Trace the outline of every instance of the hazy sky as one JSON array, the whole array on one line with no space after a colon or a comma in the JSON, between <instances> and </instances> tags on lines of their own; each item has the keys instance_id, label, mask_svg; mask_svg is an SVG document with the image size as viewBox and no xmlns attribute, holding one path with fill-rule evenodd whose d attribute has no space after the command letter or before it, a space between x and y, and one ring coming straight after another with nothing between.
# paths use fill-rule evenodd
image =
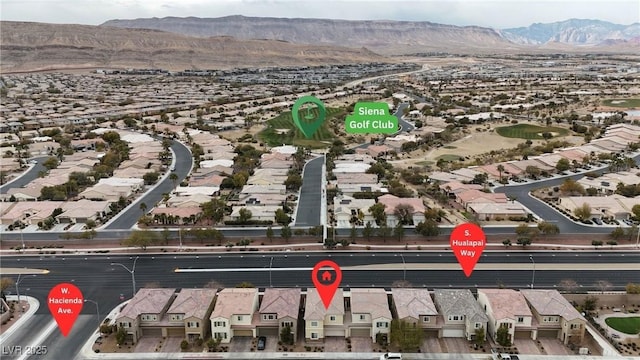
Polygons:
<instances>
[{"instance_id":1,"label":"hazy sky","mask_svg":"<svg viewBox=\"0 0 640 360\"><path fill-rule=\"evenodd\" d=\"M7 20L98 25L110 19L124 19L175 16L217 17L231 15L347 19L379 19L425 21L456 25L475 25L499 28L526 26L536 22L544 23L565 20L571 18L598 19L621 24L640 22L640 0L566 0L562 1L542 0L426 0L402 1L353 0L349 1L332 0L128 0L0 0L0 19Z\"/></svg>"}]
</instances>

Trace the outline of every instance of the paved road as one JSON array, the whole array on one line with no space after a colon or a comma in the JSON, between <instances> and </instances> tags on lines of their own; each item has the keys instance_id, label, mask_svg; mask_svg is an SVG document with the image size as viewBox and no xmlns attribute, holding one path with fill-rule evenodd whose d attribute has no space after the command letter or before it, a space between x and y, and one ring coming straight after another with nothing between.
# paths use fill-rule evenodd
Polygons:
<instances>
[{"instance_id":1,"label":"paved road","mask_svg":"<svg viewBox=\"0 0 640 360\"><path fill-rule=\"evenodd\" d=\"M42 163L49 157L47 156L31 158L30 160L36 160L38 164L36 164L22 176L15 180L7 184L0 186L0 194L5 194L10 189L23 187L29 183L37 178L40 171L44 171L46 170Z\"/></svg>"},{"instance_id":2,"label":"paved road","mask_svg":"<svg viewBox=\"0 0 640 360\"><path fill-rule=\"evenodd\" d=\"M307 162L303 173L303 182L300 190L300 194L295 221L295 226L316 226L321 224L320 217L322 167L324 162L324 155Z\"/></svg>"},{"instance_id":3,"label":"paved road","mask_svg":"<svg viewBox=\"0 0 640 360\"><path fill-rule=\"evenodd\" d=\"M108 230L129 229L135 225L143 213L139 206L143 201L150 209L163 198L163 193L169 193L174 190L174 184L167 176L160 184L153 189L149 191L136 201L134 205L130 207L118 214L117 218L107 225L104 229ZM192 156L189 149L180 142L173 141L171 147L175 154L175 172L178 176L178 184L190 173L192 165Z\"/></svg>"},{"instance_id":4,"label":"paved road","mask_svg":"<svg viewBox=\"0 0 640 360\"><path fill-rule=\"evenodd\" d=\"M545 203L530 196L529 193L535 189L546 187L560 186L568 177L577 180L584 177L584 173L581 174L574 174L546 180L518 185L500 187L495 189L493 192L504 193L508 196L512 196L544 220L555 223L558 225L561 234L578 233L609 233L613 230L609 227L590 226L576 223L567 218ZM634 157L636 163L640 164L640 154ZM596 172L601 173L608 171L607 169L601 169Z\"/></svg>"},{"instance_id":5,"label":"paved road","mask_svg":"<svg viewBox=\"0 0 640 360\"><path fill-rule=\"evenodd\" d=\"M504 286L522 288L530 285L532 278L532 270L528 252L486 252L480 260L480 264L504 264L504 270L477 270L467 279L460 270L410 270L411 264L456 263L455 257L450 253L412 252L401 256L392 252L357 252L301 254L295 253L194 255L141 255L138 261L135 274L138 289L152 283L162 287L201 287L213 280L230 287L246 280L259 287L312 287L309 268L319 261L330 258L344 268L361 265L392 264L390 271L361 270L344 270L342 285L346 287L390 287L393 282L405 278L415 286L430 288L467 288ZM131 275L119 266L109 264L116 261L130 267L133 261L132 256L59 256L3 257L2 267L47 268L51 273L22 280L20 291L40 299L41 306L31 322L26 327L4 342L3 346L30 345L52 321L44 299L52 287L61 282L73 283L81 289L84 297L98 302L103 316L120 303L120 294L129 299L132 293ZM592 288L597 280L608 280L618 290L640 277L640 270L591 271L593 263L619 263L636 264L640 262L640 253L612 252L532 252L537 266L562 263L579 264L580 270L539 270L535 272L535 288L552 288L563 279L572 279L585 289ZM48 359L72 359L99 323L93 303L86 303L71 335L65 338L56 328L37 345L47 345L49 349ZM198 269L227 269L223 272L175 273L175 268ZM283 268L304 268L300 270L277 270ZM261 270L239 271L244 268L257 268ZM508 270L516 266L524 270ZM403 261L408 265L405 275ZM273 256L272 271L268 270Z\"/></svg>"}]
</instances>

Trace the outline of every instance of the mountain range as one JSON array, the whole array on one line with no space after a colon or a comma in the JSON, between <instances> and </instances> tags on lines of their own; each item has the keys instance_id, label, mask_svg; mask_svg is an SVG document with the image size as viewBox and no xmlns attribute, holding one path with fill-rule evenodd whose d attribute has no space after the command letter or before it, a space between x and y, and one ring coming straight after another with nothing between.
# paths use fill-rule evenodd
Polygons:
<instances>
[{"instance_id":1,"label":"mountain range","mask_svg":"<svg viewBox=\"0 0 640 360\"><path fill-rule=\"evenodd\" d=\"M288 41L294 43L335 45L353 47L365 47L381 54L403 54L419 52L440 51L456 53L473 53L522 51L543 49L546 44L552 44L554 50L560 45L566 45L566 51L579 50L579 46L600 46L604 47L627 42L633 45L640 36L640 23L621 25L599 20L571 19L566 21L543 24L537 23L528 27L514 28L501 30L476 26L454 26L421 21L393 21L381 20L361 21L318 19L249 17L236 15L216 18L181 17L147 18L124 20L112 20L105 22L101 26L152 29L199 37L218 36L231 36L241 39L251 39L262 38Z\"/></svg>"}]
</instances>

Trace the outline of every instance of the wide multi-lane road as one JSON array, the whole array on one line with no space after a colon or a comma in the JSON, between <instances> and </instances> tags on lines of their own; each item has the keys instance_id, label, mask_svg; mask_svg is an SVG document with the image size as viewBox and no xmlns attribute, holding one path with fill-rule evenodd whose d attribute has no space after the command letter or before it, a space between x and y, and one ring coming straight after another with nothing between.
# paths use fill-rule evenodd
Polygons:
<instances>
[{"instance_id":1,"label":"wide multi-lane road","mask_svg":"<svg viewBox=\"0 0 640 360\"><path fill-rule=\"evenodd\" d=\"M621 290L627 283L640 280L640 253L602 251L598 252L485 252L471 277L465 278L452 253L410 252L401 254L390 252L338 252L305 254L297 253L261 253L158 255L140 255L135 271L136 287L153 286L182 288L201 287L212 281L225 286L233 286L246 280L259 287L311 287L311 269L318 261L330 258L343 268L342 287L390 287L395 281L405 280L417 287L433 288L530 287L533 281L535 288L554 288L564 279L572 279L583 290L596 290L598 281L603 280L611 284L610 290ZM59 256L3 257L3 275L12 273L9 268L29 268L48 269L50 273L22 279L20 285L21 295L26 293L39 299L41 306L28 325L3 342L5 346L47 345L49 352L45 358L72 359L99 323L93 303L86 303L79 318L70 335L65 339L54 326L45 301L49 290L58 283L69 282L79 287L85 298L98 302L102 316L119 304L121 294L129 299L133 292L131 274L118 265L110 265L115 262L132 268L134 256Z\"/></svg>"}]
</instances>

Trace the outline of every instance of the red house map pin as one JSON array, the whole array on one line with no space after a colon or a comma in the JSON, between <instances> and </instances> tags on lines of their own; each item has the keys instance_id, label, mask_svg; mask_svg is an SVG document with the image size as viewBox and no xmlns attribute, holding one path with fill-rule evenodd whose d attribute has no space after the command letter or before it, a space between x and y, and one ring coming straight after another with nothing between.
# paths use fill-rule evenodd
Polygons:
<instances>
[{"instance_id":1,"label":"red house map pin","mask_svg":"<svg viewBox=\"0 0 640 360\"><path fill-rule=\"evenodd\" d=\"M312 280L325 307L325 309L328 309L334 296L336 291L340 284L342 277L342 273L340 267L334 262L330 260L324 260L317 263L312 270Z\"/></svg>"},{"instance_id":2,"label":"red house map pin","mask_svg":"<svg viewBox=\"0 0 640 360\"><path fill-rule=\"evenodd\" d=\"M49 309L64 337L66 337L69 333L82 309L84 303L84 299L82 293L75 285L68 283L61 283L52 288L48 296L47 301Z\"/></svg>"},{"instance_id":3,"label":"red house map pin","mask_svg":"<svg viewBox=\"0 0 640 360\"><path fill-rule=\"evenodd\" d=\"M470 276L483 251L486 246L486 237L483 231L479 226L472 223L465 223L455 227L450 236L450 246L463 270L464 274L468 277Z\"/></svg>"}]
</instances>

